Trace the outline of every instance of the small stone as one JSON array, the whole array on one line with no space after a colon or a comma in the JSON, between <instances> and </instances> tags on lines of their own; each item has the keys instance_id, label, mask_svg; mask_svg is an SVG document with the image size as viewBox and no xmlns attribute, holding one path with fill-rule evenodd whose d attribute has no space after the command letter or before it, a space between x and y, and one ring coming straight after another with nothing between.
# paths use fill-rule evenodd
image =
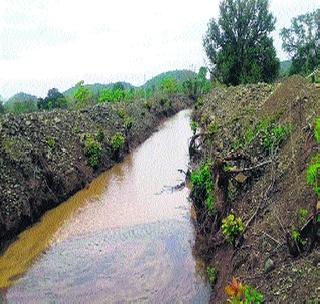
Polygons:
<instances>
[{"instance_id":1,"label":"small stone","mask_svg":"<svg viewBox=\"0 0 320 304\"><path fill-rule=\"evenodd\" d=\"M267 273L273 270L274 268L275 270L275 265L273 260L270 258L268 258L265 263L264 268L264 272Z\"/></svg>"}]
</instances>

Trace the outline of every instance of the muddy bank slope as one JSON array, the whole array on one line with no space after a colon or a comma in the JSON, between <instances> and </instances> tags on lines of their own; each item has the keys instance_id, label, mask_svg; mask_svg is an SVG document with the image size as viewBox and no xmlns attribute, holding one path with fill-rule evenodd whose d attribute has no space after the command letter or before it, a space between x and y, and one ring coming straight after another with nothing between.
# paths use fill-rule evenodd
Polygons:
<instances>
[{"instance_id":1,"label":"muddy bank slope","mask_svg":"<svg viewBox=\"0 0 320 304\"><path fill-rule=\"evenodd\" d=\"M102 171L112 166L115 162L119 162L129 151L147 138L152 133L162 120L191 105L191 100L181 97L150 101L139 101L132 103L123 103L99 105L79 111L55 111L47 113L36 113L18 116L8 115L0 118L0 245L15 237L19 231L34 222L47 210L62 202L83 187Z\"/></svg>"},{"instance_id":2,"label":"muddy bank slope","mask_svg":"<svg viewBox=\"0 0 320 304\"><path fill-rule=\"evenodd\" d=\"M282 83L272 86L263 84L216 89L197 104L193 116L200 126L190 148L194 170L192 196L196 216L197 238L196 250L205 260L208 266L217 271L217 278L212 280L213 286L212 303L225 303L227 299L225 288L234 276L243 284L248 284L264 294L266 303L318 303L320 298L319 281L320 274L319 221L317 206L318 199L312 187L307 185L307 167L316 161L314 157L320 153L320 147L315 138L315 123L320 114L320 103L319 94L313 85L309 84L300 76L293 76ZM234 237L228 237L227 231L232 234L231 226L222 229L222 220L232 213L242 220L242 227ZM204 188L199 181L205 181Z\"/></svg>"}]
</instances>

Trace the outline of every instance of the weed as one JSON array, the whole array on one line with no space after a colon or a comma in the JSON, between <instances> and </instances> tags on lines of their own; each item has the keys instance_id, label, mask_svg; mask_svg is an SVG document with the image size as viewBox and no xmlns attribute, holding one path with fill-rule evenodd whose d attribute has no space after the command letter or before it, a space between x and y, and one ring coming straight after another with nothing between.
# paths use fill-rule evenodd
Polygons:
<instances>
[{"instance_id":1,"label":"weed","mask_svg":"<svg viewBox=\"0 0 320 304\"><path fill-rule=\"evenodd\" d=\"M217 131L218 133L219 125L214 121L210 122L210 123L207 128L207 130L210 136L212 136L216 135Z\"/></svg>"},{"instance_id":2,"label":"weed","mask_svg":"<svg viewBox=\"0 0 320 304\"><path fill-rule=\"evenodd\" d=\"M320 144L320 117L316 119L316 124L314 133L316 141L316 142Z\"/></svg>"},{"instance_id":3,"label":"weed","mask_svg":"<svg viewBox=\"0 0 320 304\"><path fill-rule=\"evenodd\" d=\"M125 139L121 132L117 132L111 139L111 145L113 150L117 152L118 152L123 149L123 148L125 144Z\"/></svg>"},{"instance_id":4,"label":"weed","mask_svg":"<svg viewBox=\"0 0 320 304\"><path fill-rule=\"evenodd\" d=\"M190 126L191 126L191 130L192 130L194 136L196 134L197 130L199 127L198 121L197 123L195 120L192 120Z\"/></svg>"},{"instance_id":5,"label":"weed","mask_svg":"<svg viewBox=\"0 0 320 304\"><path fill-rule=\"evenodd\" d=\"M308 210L304 208L300 208L298 212L298 223L300 227L304 224L309 215L309 211Z\"/></svg>"},{"instance_id":6,"label":"weed","mask_svg":"<svg viewBox=\"0 0 320 304\"><path fill-rule=\"evenodd\" d=\"M143 106L145 108L149 111L152 109L152 104L151 100L146 100L148 101L144 101Z\"/></svg>"},{"instance_id":7,"label":"weed","mask_svg":"<svg viewBox=\"0 0 320 304\"><path fill-rule=\"evenodd\" d=\"M134 123L134 119L131 117L126 117L124 120L124 125L126 130L130 130L132 127Z\"/></svg>"},{"instance_id":8,"label":"weed","mask_svg":"<svg viewBox=\"0 0 320 304\"><path fill-rule=\"evenodd\" d=\"M300 232L297 230L293 230L291 233L291 237L292 239L296 244L299 248L303 248L304 245L305 247L306 242L301 236Z\"/></svg>"},{"instance_id":9,"label":"weed","mask_svg":"<svg viewBox=\"0 0 320 304\"><path fill-rule=\"evenodd\" d=\"M191 176L191 180L192 188L194 189L201 194L206 203L206 206L210 213L214 211L213 183L212 180L211 166L210 163L204 163L199 169L192 172Z\"/></svg>"},{"instance_id":10,"label":"weed","mask_svg":"<svg viewBox=\"0 0 320 304\"><path fill-rule=\"evenodd\" d=\"M207 273L209 282L211 285L215 285L217 281L218 272L216 268L214 267L207 267Z\"/></svg>"},{"instance_id":11,"label":"weed","mask_svg":"<svg viewBox=\"0 0 320 304\"><path fill-rule=\"evenodd\" d=\"M230 213L227 217L222 220L222 231L226 238L229 242L234 243L235 239L241 235L244 231L245 227L241 218L239 217L235 217L235 215Z\"/></svg>"},{"instance_id":12,"label":"weed","mask_svg":"<svg viewBox=\"0 0 320 304\"><path fill-rule=\"evenodd\" d=\"M96 137L97 141L100 143L102 143L105 137L104 132L100 129L97 134Z\"/></svg>"},{"instance_id":13,"label":"weed","mask_svg":"<svg viewBox=\"0 0 320 304\"><path fill-rule=\"evenodd\" d=\"M100 162L101 158L102 151L102 147L100 143L91 135L87 135L85 138L85 154L88 158L89 165L93 168L97 168Z\"/></svg>"},{"instance_id":14,"label":"weed","mask_svg":"<svg viewBox=\"0 0 320 304\"><path fill-rule=\"evenodd\" d=\"M312 186L314 191L319 198L320 196L320 183L319 185L320 177L320 154L317 154L312 160L307 170L307 181L308 185Z\"/></svg>"},{"instance_id":15,"label":"weed","mask_svg":"<svg viewBox=\"0 0 320 304\"><path fill-rule=\"evenodd\" d=\"M118 114L118 116L122 119L124 119L126 115L126 112L124 108L120 108L122 109L119 109Z\"/></svg>"},{"instance_id":16,"label":"weed","mask_svg":"<svg viewBox=\"0 0 320 304\"><path fill-rule=\"evenodd\" d=\"M240 282L235 278L233 276L232 282L225 288L225 292L228 297L228 303L237 304L260 304L264 302L264 295L255 289L248 285L245 285Z\"/></svg>"},{"instance_id":17,"label":"weed","mask_svg":"<svg viewBox=\"0 0 320 304\"><path fill-rule=\"evenodd\" d=\"M54 149L56 145L56 141L54 137L49 137L47 140L47 144L50 149L52 150Z\"/></svg>"}]
</instances>

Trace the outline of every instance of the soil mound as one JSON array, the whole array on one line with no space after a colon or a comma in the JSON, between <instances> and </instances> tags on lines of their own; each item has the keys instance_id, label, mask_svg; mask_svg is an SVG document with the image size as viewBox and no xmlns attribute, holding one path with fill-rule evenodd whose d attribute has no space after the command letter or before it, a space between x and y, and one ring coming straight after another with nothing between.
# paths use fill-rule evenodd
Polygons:
<instances>
[{"instance_id":1,"label":"soil mound","mask_svg":"<svg viewBox=\"0 0 320 304\"><path fill-rule=\"evenodd\" d=\"M258 288L264 294L267 303L316 303L320 298L319 284L320 272L319 225L316 221L317 196L306 181L307 169L313 157L320 152L320 145L316 143L314 136L314 125L320 114L320 99L315 86L308 83L301 76L294 76L281 83L273 86L264 84L234 87L215 90L195 106L194 119L200 124L201 130L191 149L193 163L195 170L205 162L210 163L213 188L212 193L215 209L209 210L207 202L199 194L197 187L193 187L191 196L196 210L198 235L196 248L209 265L218 270L218 279L212 295L212 303L226 303L224 288L231 280L233 276L238 277L240 281ZM222 219L231 213L242 219L245 227L244 233L232 244L226 241L221 229ZM298 244L292 239L295 232L299 233L302 243Z\"/></svg>"}]
</instances>

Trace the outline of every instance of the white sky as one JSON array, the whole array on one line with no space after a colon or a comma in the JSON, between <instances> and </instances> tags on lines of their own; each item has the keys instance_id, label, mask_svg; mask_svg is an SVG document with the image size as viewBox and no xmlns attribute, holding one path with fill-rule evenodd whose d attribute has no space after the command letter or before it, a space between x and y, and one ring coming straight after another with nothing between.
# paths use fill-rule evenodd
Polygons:
<instances>
[{"instance_id":1,"label":"white sky","mask_svg":"<svg viewBox=\"0 0 320 304\"><path fill-rule=\"evenodd\" d=\"M163 0L159 1L147 0L92 0L88 1L78 0L0 0L0 95L7 98L20 91L44 97L48 90L54 86L63 91L83 79L87 83L101 82L105 83L122 80L138 85L160 72L176 69L189 69L196 70L207 61L202 46L202 38L206 30L209 19L218 16L219 0ZM277 18L277 30L290 24L290 19L294 16L308 12L320 7L320 0L271 0L271 10ZM278 34L274 33L275 44L280 59L286 59L286 55L281 50L281 42Z\"/></svg>"}]
</instances>

